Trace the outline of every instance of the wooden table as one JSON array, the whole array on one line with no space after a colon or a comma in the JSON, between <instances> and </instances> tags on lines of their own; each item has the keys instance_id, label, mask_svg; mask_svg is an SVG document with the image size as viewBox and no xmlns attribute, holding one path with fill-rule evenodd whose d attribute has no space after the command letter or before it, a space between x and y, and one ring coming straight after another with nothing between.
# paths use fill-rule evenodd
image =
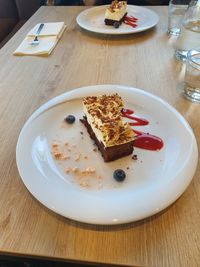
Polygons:
<instances>
[{"instance_id":1,"label":"wooden table","mask_svg":"<svg viewBox=\"0 0 200 267\"><path fill-rule=\"evenodd\" d=\"M200 169L199 165L191 184L183 195L172 205L160 214L138 222L115 226L103 226L87 225L67 219L53 213L38 202L27 190L21 180L16 165L15 152L16 144L20 130L27 119L39 106L55 96L74 88L87 85L113 83L134 86L156 94L170 103L186 118L193 129L198 143L200 139L200 106L186 100L182 97L179 85L183 78L184 65L174 59L170 37L166 34L167 24L167 7L149 7L160 15L160 20L157 26L149 31L128 36L112 37L91 34L78 28L76 24L76 16L86 7L42 7L0 51L0 126L1 132L0 141L0 253L4 255L17 255L77 261L83 261L109 264L121 264L133 266L174 267L200 266ZM48 58L34 57L16 57L11 54L21 42L32 26L41 21L65 21L68 27L53 53Z\"/></svg>"}]
</instances>

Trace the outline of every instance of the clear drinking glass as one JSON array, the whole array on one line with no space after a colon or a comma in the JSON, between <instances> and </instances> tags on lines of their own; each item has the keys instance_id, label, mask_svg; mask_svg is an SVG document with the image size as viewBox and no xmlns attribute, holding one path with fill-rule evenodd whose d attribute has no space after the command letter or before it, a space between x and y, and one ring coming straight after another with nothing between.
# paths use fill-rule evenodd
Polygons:
<instances>
[{"instance_id":1,"label":"clear drinking glass","mask_svg":"<svg viewBox=\"0 0 200 267\"><path fill-rule=\"evenodd\" d=\"M185 95L187 99L191 100L191 101L200 103L200 50L196 51L192 50L188 52L186 64L185 80L184 89L184 95Z\"/></svg>"},{"instance_id":2,"label":"clear drinking glass","mask_svg":"<svg viewBox=\"0 0 200 267\"><path fill-rule=\"evenodd\" d=\"M200 0L196 0L191 1L186 12L183 20L182 23L180 34L175 44L175 57L179 60L185 61L189 50L198 50L200 47Z\"/></svg>"},{"instance_id":3,"label":"clear drinking glass","mask_svg":"<svg viewBox=\"0 0 200 267\"><path fill-rule=\"evenodd\" d=\"M190 0L170 0L168 8L168 33L172 35L179 35L180 31L181 24L188 6Z\"/></svg>"}]
</instances>

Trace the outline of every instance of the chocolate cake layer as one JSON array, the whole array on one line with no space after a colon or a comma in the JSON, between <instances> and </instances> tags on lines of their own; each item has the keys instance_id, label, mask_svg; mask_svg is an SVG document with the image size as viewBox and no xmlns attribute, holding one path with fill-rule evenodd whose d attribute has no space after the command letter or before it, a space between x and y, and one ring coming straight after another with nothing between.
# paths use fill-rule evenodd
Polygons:
<instances>
[{"instance_id":1,"label":"chocolate cake layer","mask_svg":"<svg viewBox=\"0 0 200 267\"><path fill-rule=\"evenodd\" d=\"M130 142L114 146L106 147L105 147L103 143L99 142L91 127L88 123L87 119L84 115L83 119L80 120L85 126L91 138L95 143L100 151L103 157L105 162L107 162L115 160L128 155L132 154L133 150L133 141L130 141Z\"/></svg>"},{"instance_id":2,"label":"chocolate cake layer","mask_svg":"<svg viewBox=\"0 0 200 267\"><path fill-rule=\"evenodd\" d=\"M108 25L112 26L115 22L119 22L121 25L122 23L123 22L125 17L126 17L127 13L122 17L123 18L119 21L115 20L107 19L104 20L105 24Z\"/></svg>"}]
</instances>

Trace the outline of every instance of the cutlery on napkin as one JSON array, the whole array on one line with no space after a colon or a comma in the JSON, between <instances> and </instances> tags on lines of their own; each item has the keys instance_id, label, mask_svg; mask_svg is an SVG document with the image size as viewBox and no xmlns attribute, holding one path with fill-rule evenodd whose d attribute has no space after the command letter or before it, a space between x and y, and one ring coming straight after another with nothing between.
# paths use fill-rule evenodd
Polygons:
<instances>
[{"instance_id":1,"label":"cutlery on napkin","mask_svg":"<svg viewBox=\"0 0 200 267\"><path fill-rule=\"evenodd\" d=\"M36 46L32 45L31 44L36 35L38 29L41 24L41 23L38 24L30 31L22 42L13 54L17 56L31 55L36 56L46 56L50 55L52 51L61 37L64 32L66 28L66 25L62 22L57 22L53 23L44 23L44 25L38 37L40 43Z\"/></svg>"},{"instance_id":2,"label":"cutlery on napkin","mask_svg":"<svg viewBox=\"0 0 200 267\"><path fill-rule=\"evenodd\" d=\"M34 39L31 43L31 45L38 45L39 44L39 40L38 39L40 33L44 26L44 23L43 23L41 24L40 24L37 31Z\"/></svg>"}]
</instances>

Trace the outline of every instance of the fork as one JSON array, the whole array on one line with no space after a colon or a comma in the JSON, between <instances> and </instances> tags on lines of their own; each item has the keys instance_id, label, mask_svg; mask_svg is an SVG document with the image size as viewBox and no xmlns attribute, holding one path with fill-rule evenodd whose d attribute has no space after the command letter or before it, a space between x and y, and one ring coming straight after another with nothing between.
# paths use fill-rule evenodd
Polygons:
<instances>
[{"instance_id":1,"label":"fork","mask_svg":"<svg viewBox=\"0 0 200 267\"><path fill-rule=\"evenodd\" d=\"M44 23L40 24L40 25L37 30L36 33L34 40L29 44L33 45L38 45L39 43L38 37L41 31L44 26Z\"/></svg>"}]
</instances>

